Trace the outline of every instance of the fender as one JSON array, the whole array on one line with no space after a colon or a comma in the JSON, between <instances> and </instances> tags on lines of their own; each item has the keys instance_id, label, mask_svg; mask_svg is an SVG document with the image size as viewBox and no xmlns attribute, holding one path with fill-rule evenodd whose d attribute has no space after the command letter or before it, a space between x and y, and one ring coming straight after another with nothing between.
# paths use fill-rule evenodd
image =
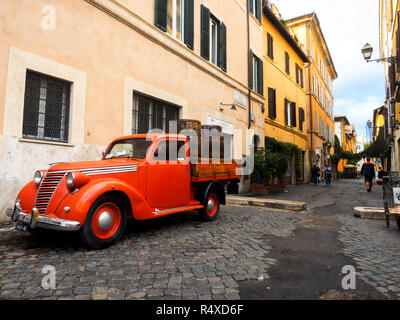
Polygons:
<instances>
[{"instance_id":1,"label":"fender","mask_svg":"<svg viewBox=\"0 0 400 320\"><path fill-rule=\"evenodd\" d=\"M80 222L82 224L85 222L87 214L91 206L98 198L107 193L116 191L124 193L128 197L133 212L131 213L136 220L143 220L152 217L152 211L142 194L141 194L129 185L120 180L114 179L106 178L104 179L98 179L91 181L78 190L76 193L69 193L60 203L56 211L56 215L61 218ZM68 205L71 209L69 213L65 213L64 209Z\"/></svg>"},{"instance_id":2,"label":"fender","mask_svg":"<svg viewBox=\"0 0 400 320\"><path fill-rule=\"evenodd\" d=\"M38 188L34 181L33 180L26 184L23 188L19 193L17 197L17 199L21 199L21 207L23 211L28 211L29 213L32 209L34 205L36 196L38 189Z\"/></svg>"},{"instance_id":3,"label":"fender","mask_svg":"<svg viewBox=\"0 0 400 320\"><path fill-rule=\"evenodd\" d=\"M214 187L215 187L217 195L218 195L220 202L222 205L226 205L226 197L225 192L223 186L220 182L216 181L212 181L206 185L205 190L203 194L202 199L203 200L201 203L205 204L207 200L207 196L209 191Z\"/></svg>"}]
</instances>

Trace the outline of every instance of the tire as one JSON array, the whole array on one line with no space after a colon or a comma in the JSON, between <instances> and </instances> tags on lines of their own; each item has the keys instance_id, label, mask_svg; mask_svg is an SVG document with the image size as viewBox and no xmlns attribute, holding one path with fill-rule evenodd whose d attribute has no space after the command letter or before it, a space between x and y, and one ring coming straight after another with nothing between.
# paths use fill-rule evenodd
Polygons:
<instances>
[{"instance_id":1,"label":"tire","mask_svg":"<svg viewBox=\"0 0 400 320\"><path fill-rule=\"evenodd\" d=\"M205 222L209 222L213 221L217 219L220 207L220 200L215 190L210 190L206 198L206 200L204 204L204 208L200 210L200 219Z\"/></svg>"},{"instance_id":2,"label":"tire","mask_svg":"<svg viewBox=\"0 0 400 320\"><path fill-rule=\"evenodd\" d=\"M126 208L120 198L115 195L104 195L97 199L90 208L84 224L80 232L81 240L89 247L93 249L99 249L107 247L118 241L122 236L126 228L127 220ZM100 217L102 217L102 221L100 221Z\"/></svg>"}]
</instances>

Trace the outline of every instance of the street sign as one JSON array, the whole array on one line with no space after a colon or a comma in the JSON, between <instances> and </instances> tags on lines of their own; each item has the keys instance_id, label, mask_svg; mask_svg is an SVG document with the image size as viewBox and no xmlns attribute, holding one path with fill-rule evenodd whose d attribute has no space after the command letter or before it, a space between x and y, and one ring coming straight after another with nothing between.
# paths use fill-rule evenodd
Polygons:
<instances>
[{"instance_id":1,"label":"street sign","mask_svg":"<svg viewBox=\"0 0 400 320\"><path fill-rule=\"evenodd\" d=\"M400 205L400 188L393 188L394 203L398 205Z\"/></svg>"}]
</instances>

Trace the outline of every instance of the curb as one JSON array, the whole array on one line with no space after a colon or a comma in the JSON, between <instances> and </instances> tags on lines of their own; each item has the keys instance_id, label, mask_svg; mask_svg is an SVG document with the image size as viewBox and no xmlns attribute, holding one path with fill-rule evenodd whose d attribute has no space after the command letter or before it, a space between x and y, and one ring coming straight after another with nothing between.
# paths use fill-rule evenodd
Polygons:
<instances>
[{"instance_id":1,"label":"curb","mask_svg":"<svg viewBox=\"0 0 400 320\"><path fill-rule=\"evenodd\" d=\"M385 212L383 208L375 207L354 207L354 216L359 218L368 219L385 219Z\"/></svg>"},{"instance_id":2,"label":"curb","mask_svg":"<svg viewBox=\"0 0 400 320\"><path fill-rule=\"evenodd\" d=\"M252 206L263 207L268 208L279 209L298 212L306 210L306 202L299 202L279 200L267 199L260 199L247 197L233 196L227 196L226 199L227 205L233 205Z\"/></svg>"}]
</instances>

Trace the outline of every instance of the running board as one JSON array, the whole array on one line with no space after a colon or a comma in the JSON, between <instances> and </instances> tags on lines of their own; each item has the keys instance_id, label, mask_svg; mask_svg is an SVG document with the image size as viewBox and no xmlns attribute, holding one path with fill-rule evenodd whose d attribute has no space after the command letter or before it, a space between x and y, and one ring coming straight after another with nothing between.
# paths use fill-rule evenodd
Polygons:
<instances>
[{"instance_id":1,"label":"running board","mask_svg":"<svg viewBox=\"0 0 400 320\"><path fill-rule=\"evenodd\" d=\"M170 214L183 212L195 210L199 209L203 209L205 207L202 205L196 205L198 206L181 207L163 210L159 211L157 210L153 211L153 215L158 217L161 216L168 215Z\"/></svg>"}]
</instances>

